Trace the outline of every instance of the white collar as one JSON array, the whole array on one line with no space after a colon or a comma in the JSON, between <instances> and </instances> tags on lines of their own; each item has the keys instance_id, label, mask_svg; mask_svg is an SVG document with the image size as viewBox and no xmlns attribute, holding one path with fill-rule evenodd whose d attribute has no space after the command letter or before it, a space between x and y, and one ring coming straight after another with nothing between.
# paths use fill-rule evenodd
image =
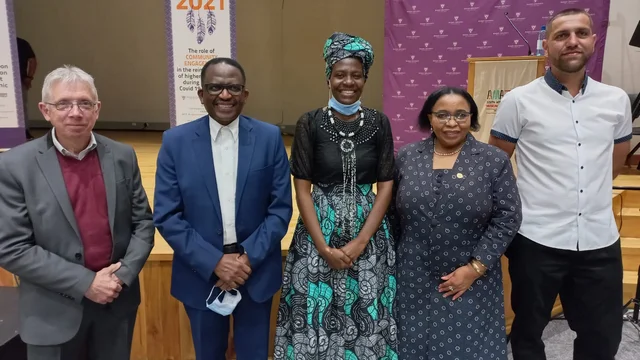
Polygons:
<instances>
[{"instance_id":1,"label":"white collar","mask_svg":"<svg viewBox=\"0 0 640 360\"><path fill-rule=\"evenodd\" d=\"M64 148L61 143L57 139L55 132L55 128L52 128L51 134L54 145L59 152L64 156L72 157L78 160L82 160L88 153L97 147L97 142L92 131L91 133L91 138L88 146L83 150L79 152L81 153L76 154Z\"/></svg>"},{"instance_id":2,"label":"white collar","mask_svg":"<svg viewBox=\"0 0 640 360\"><path fill-rule=\"evenodd\" d=\"M238 139L239 125L239 118L237 118L228 125L227 126L223 126L210 116L209 117L210 131L212 140L215 141L220 131L223 127L228 129L231 131L234 141L236 143Z\"/></svg>"}]
</instances>

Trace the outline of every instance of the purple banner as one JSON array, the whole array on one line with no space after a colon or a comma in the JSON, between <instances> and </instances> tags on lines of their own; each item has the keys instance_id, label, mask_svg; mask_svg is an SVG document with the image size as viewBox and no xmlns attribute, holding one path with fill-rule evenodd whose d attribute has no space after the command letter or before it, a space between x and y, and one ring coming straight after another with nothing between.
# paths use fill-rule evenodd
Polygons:
<instances>
[{"instance_id":1,"label":"purple banner","mask_svg":"<svg viewBox=\"0 0 640 360\"><path fill-rule=\"evenodd\" d=\"M18 146L26 141L26 132L24 127L14 127L10 128L0 128L0 149L9 149Z\"/></svg>"},{"instance_id":2,"label":"purple banner","mask_svg":"<svg viewBox=\"0 0 640 360\"><path fill-rule=\"evenodd\" d=\"M532 52L535 56L537 38L541 26L545 24L553 14L567 8L584 8L593 18L597 39L595 53L588 65L589 76L600 81L608 21L610 0L447 0L435 1L413 0L386 0L385 7L384 91L383 96L384 113L390 118L396 149L412 142L418 141L428 135L418 129L417 116L427 96L438 87L447 85L467 88L468 64L466 59L471 57L522 56L528 55L528 47L506 18L510 19L530 44Z\"/></svg>"}]
</instances>

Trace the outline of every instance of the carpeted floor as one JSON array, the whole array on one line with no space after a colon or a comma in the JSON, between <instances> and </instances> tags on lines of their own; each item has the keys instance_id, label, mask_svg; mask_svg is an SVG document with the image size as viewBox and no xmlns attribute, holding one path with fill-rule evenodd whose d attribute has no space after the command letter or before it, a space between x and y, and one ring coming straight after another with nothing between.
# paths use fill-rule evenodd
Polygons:
<instances>
[{"instance_id":1,"label":"carpeted floor","mask_svg":"<svg viewBox=\"0 0 640 360\"><path fill-rule=\"evenodd\" d=\"M573 357L573 341L575 338L575 334L568 326L566 320L552 320L546 328L543 335L547 360L571 360ZM623 324L623 330L622 341L615 360L638 360L640 357L640 326L636 328L632 323L625 321ZM511 352L509 349L509 359L512 360Z\"/></svg>"}]
</instances>

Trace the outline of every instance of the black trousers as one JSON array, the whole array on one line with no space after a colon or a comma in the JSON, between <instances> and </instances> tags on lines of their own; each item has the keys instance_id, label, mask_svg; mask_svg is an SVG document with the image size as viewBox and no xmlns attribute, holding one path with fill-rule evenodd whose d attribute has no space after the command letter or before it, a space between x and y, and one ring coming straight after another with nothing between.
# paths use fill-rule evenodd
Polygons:
<instances>
[{"instance_id":1,"label":"black trousers","mask_svg":"<svg viewBox=\"0 0 640 360\"><path fill-rule=\"evenodd\" d=\"M586 251L572 251L550 248L534 242L518 233L507 251L512 288L511 300L515 316L511 332L511 343L514 360L541 360L546 359L542 337L543 331L550 320L550 315L555 301L559 293L568 326L577 334L574 344L573 360L614 360L621 340L622 332L622 266L620 241L601 249Z\"/></svg>"}]
</instances>

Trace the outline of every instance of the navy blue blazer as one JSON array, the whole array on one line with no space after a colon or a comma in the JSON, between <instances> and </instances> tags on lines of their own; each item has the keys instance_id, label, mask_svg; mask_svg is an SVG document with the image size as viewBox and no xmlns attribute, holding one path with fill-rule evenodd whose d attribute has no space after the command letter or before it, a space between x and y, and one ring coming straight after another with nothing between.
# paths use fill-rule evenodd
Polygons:
<instances>
[{"instance_id":1,"label":"navy blue blazer","mask_svg":"<svg viewBox=\"0 0 640 360\"><path fill-rule=\"evenodd\" d=\"M199 119L168 130L164 133L157 163L154 203L154 224L174 251L171 294L180 301L193 308L206 310L205 302L214 284L214 269L223 255L223 227L214 166L208 115ZM238 242L246 251L253 272L244 286L253 300L259 302L270 300L280 287L282 282L281 240L287 232L292 213L292 201L290 171L286 150L278 127L241 115L239 119L237 184L236 189L236 231Z\"/></svg>"}]
</instances>

